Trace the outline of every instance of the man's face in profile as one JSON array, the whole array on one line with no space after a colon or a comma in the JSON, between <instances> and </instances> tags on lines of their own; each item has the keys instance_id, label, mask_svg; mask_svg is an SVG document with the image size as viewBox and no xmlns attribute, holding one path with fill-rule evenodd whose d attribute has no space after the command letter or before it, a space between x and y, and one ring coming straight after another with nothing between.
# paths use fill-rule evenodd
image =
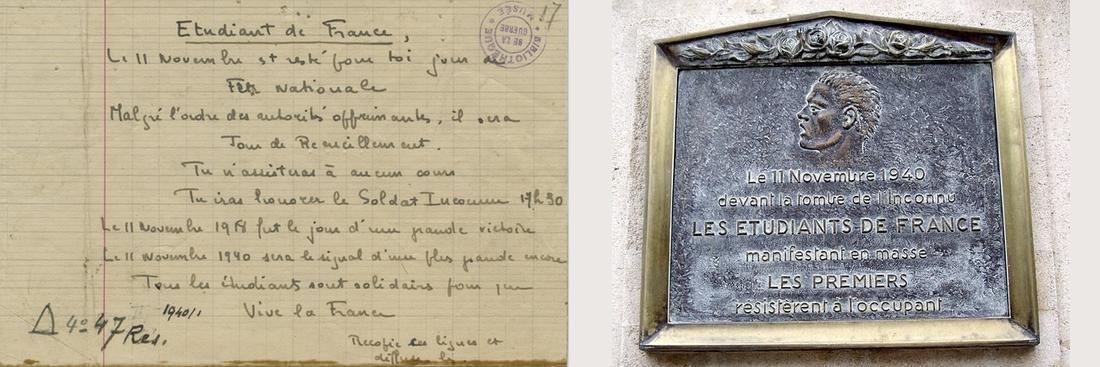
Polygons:
<instances>
[{"instance_id":1,"label":"man's face in profile","mask_svg":"<svg viewBox=\"0 0 1100 367\"><path fill-rule=\"evenodd\" d=\"M840 142L846 129L845 123L846 117L842 107L836 100L835 94L831 87L819 82L814 84L806 99L806 105L798 112L797 116L801 130L799 137L799 144L803 149L820 150L828 148Z\"/></svg>"}]
</instances>

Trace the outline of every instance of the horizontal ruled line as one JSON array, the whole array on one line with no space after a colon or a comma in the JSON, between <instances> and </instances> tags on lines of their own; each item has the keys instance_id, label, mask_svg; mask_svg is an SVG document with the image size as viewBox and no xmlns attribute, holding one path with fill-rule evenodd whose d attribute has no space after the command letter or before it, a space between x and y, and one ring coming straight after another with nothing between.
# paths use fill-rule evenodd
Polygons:
<instances>
[{"instance_id":1,"label":"horizontal ruled line","mask_svg":"<svg viewBox=\"0 0 1100 367\"><path fill-rule=\"evenodd\" d=\"M254 44L269 45L292 44L324 44L347 45L393 45L393 42L359 42L337 41L186 41L185 44L204 44L217 45L226 44L241 45Z\"/></svg>"}]
</instances>

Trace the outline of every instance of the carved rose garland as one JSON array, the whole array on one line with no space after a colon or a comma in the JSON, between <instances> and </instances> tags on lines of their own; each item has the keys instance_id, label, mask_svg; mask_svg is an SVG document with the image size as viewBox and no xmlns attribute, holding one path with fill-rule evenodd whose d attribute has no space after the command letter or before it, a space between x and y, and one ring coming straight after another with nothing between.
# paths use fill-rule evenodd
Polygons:
<instances>
[{"instance_id":1,"label":"carved rose garland","mask_svg":"<svg viewBox=\"0 0 1100 367\"><path fill-rule=\"evenodd\" d=\"M747 34L690 43L679 48L678 56L683 60L690 63L774 61L790 60L795 61L809 61L829 58L836 59L848 59L856 57L871 58L919 59L924 58L970 58L991 56L992 52L988 47L962 41L949 41L924 33L899 30L876 26L859 26L842 23L833 19L829 19L791 29L782 29L772 33L754 32Z\"/></svg>"}]
</instances>

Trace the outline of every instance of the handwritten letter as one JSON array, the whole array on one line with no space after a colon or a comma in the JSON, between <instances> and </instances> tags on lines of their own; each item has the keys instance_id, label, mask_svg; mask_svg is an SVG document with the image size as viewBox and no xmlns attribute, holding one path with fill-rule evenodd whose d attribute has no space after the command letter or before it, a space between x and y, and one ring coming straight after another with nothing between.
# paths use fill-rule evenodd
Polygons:
<instances>
[{"instance_id":1,"label":"handwritten letter","mask_svg":"<svg viewBox=\"0 0 1100 367\"><path fill-rule=\"evenodd\" d=\"M480 1L184 1L92 0L85 2L26 1L2 6L2 84L0 218L0 364L231 364L300 362L369 365L476 365L480 364L563 365L566 357L566 48L567 8L564 0Z\"/></svg>"}]
</instances>

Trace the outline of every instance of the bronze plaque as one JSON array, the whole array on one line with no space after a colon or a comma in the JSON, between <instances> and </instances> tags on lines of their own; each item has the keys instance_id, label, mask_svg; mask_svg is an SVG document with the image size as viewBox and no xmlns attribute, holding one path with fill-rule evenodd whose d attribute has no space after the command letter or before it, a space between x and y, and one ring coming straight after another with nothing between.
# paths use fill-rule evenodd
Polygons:
<instances>
[{"instance_id":1,"label":"bronze plaque","mask_svg":"<svg viewBox=\"0 0 1100 367\"><path fill-rule=\"evenodd\" d=\"M667 65L668 76L654 75L652 144L669 143L651 152L651 174L669 174L663 181L651 177L647 246L664 246L668 258L647 256L647 269L664 266L664 291L647 283L646 292L664 292L663 314L648 320L643 301L643 323L658 321L652 332L643 336L642 348L663 349L687 341L702 349L751 347L906 346L1033 344L1038 342L1037 329L1029 320L1035 291L1015 282L1033 278L1026 179L1022 155L1017 83L1004 75L1007 54L1015 58L1011 34L998 32L828 14L802 20L663 41L656 46L655 75ZM961 334L948 341L935 327L954 322L987 322L1022 330L1010 340L986 340ZM892 344L882 328L915 320L926 327ZM843 327L847 330L785 339L769 335L769 331ZM702 327L676 341L658 334L679 327ZM700 330L760 330L756 336L708 335ZM862 326L881 334L854 335ZM1028 221L1026 233L1008 224ZM857 342L871 335L883 343ZM1012 269L1022 261L1029 269Z\"/></svg>"},{"instance_id":2,"label":"bronze plaque","mask_svg":"<svg viewBox=\"0 0 1100 367\"><path fill-rule=\"evenodd\" d=\"M669 320L673 323L977 317L1005 317L1009 312L991 66L980 63L939 63L906 65L802 66L683 70L678 77L673 185Z\"/></svg>"}]
</instances>

